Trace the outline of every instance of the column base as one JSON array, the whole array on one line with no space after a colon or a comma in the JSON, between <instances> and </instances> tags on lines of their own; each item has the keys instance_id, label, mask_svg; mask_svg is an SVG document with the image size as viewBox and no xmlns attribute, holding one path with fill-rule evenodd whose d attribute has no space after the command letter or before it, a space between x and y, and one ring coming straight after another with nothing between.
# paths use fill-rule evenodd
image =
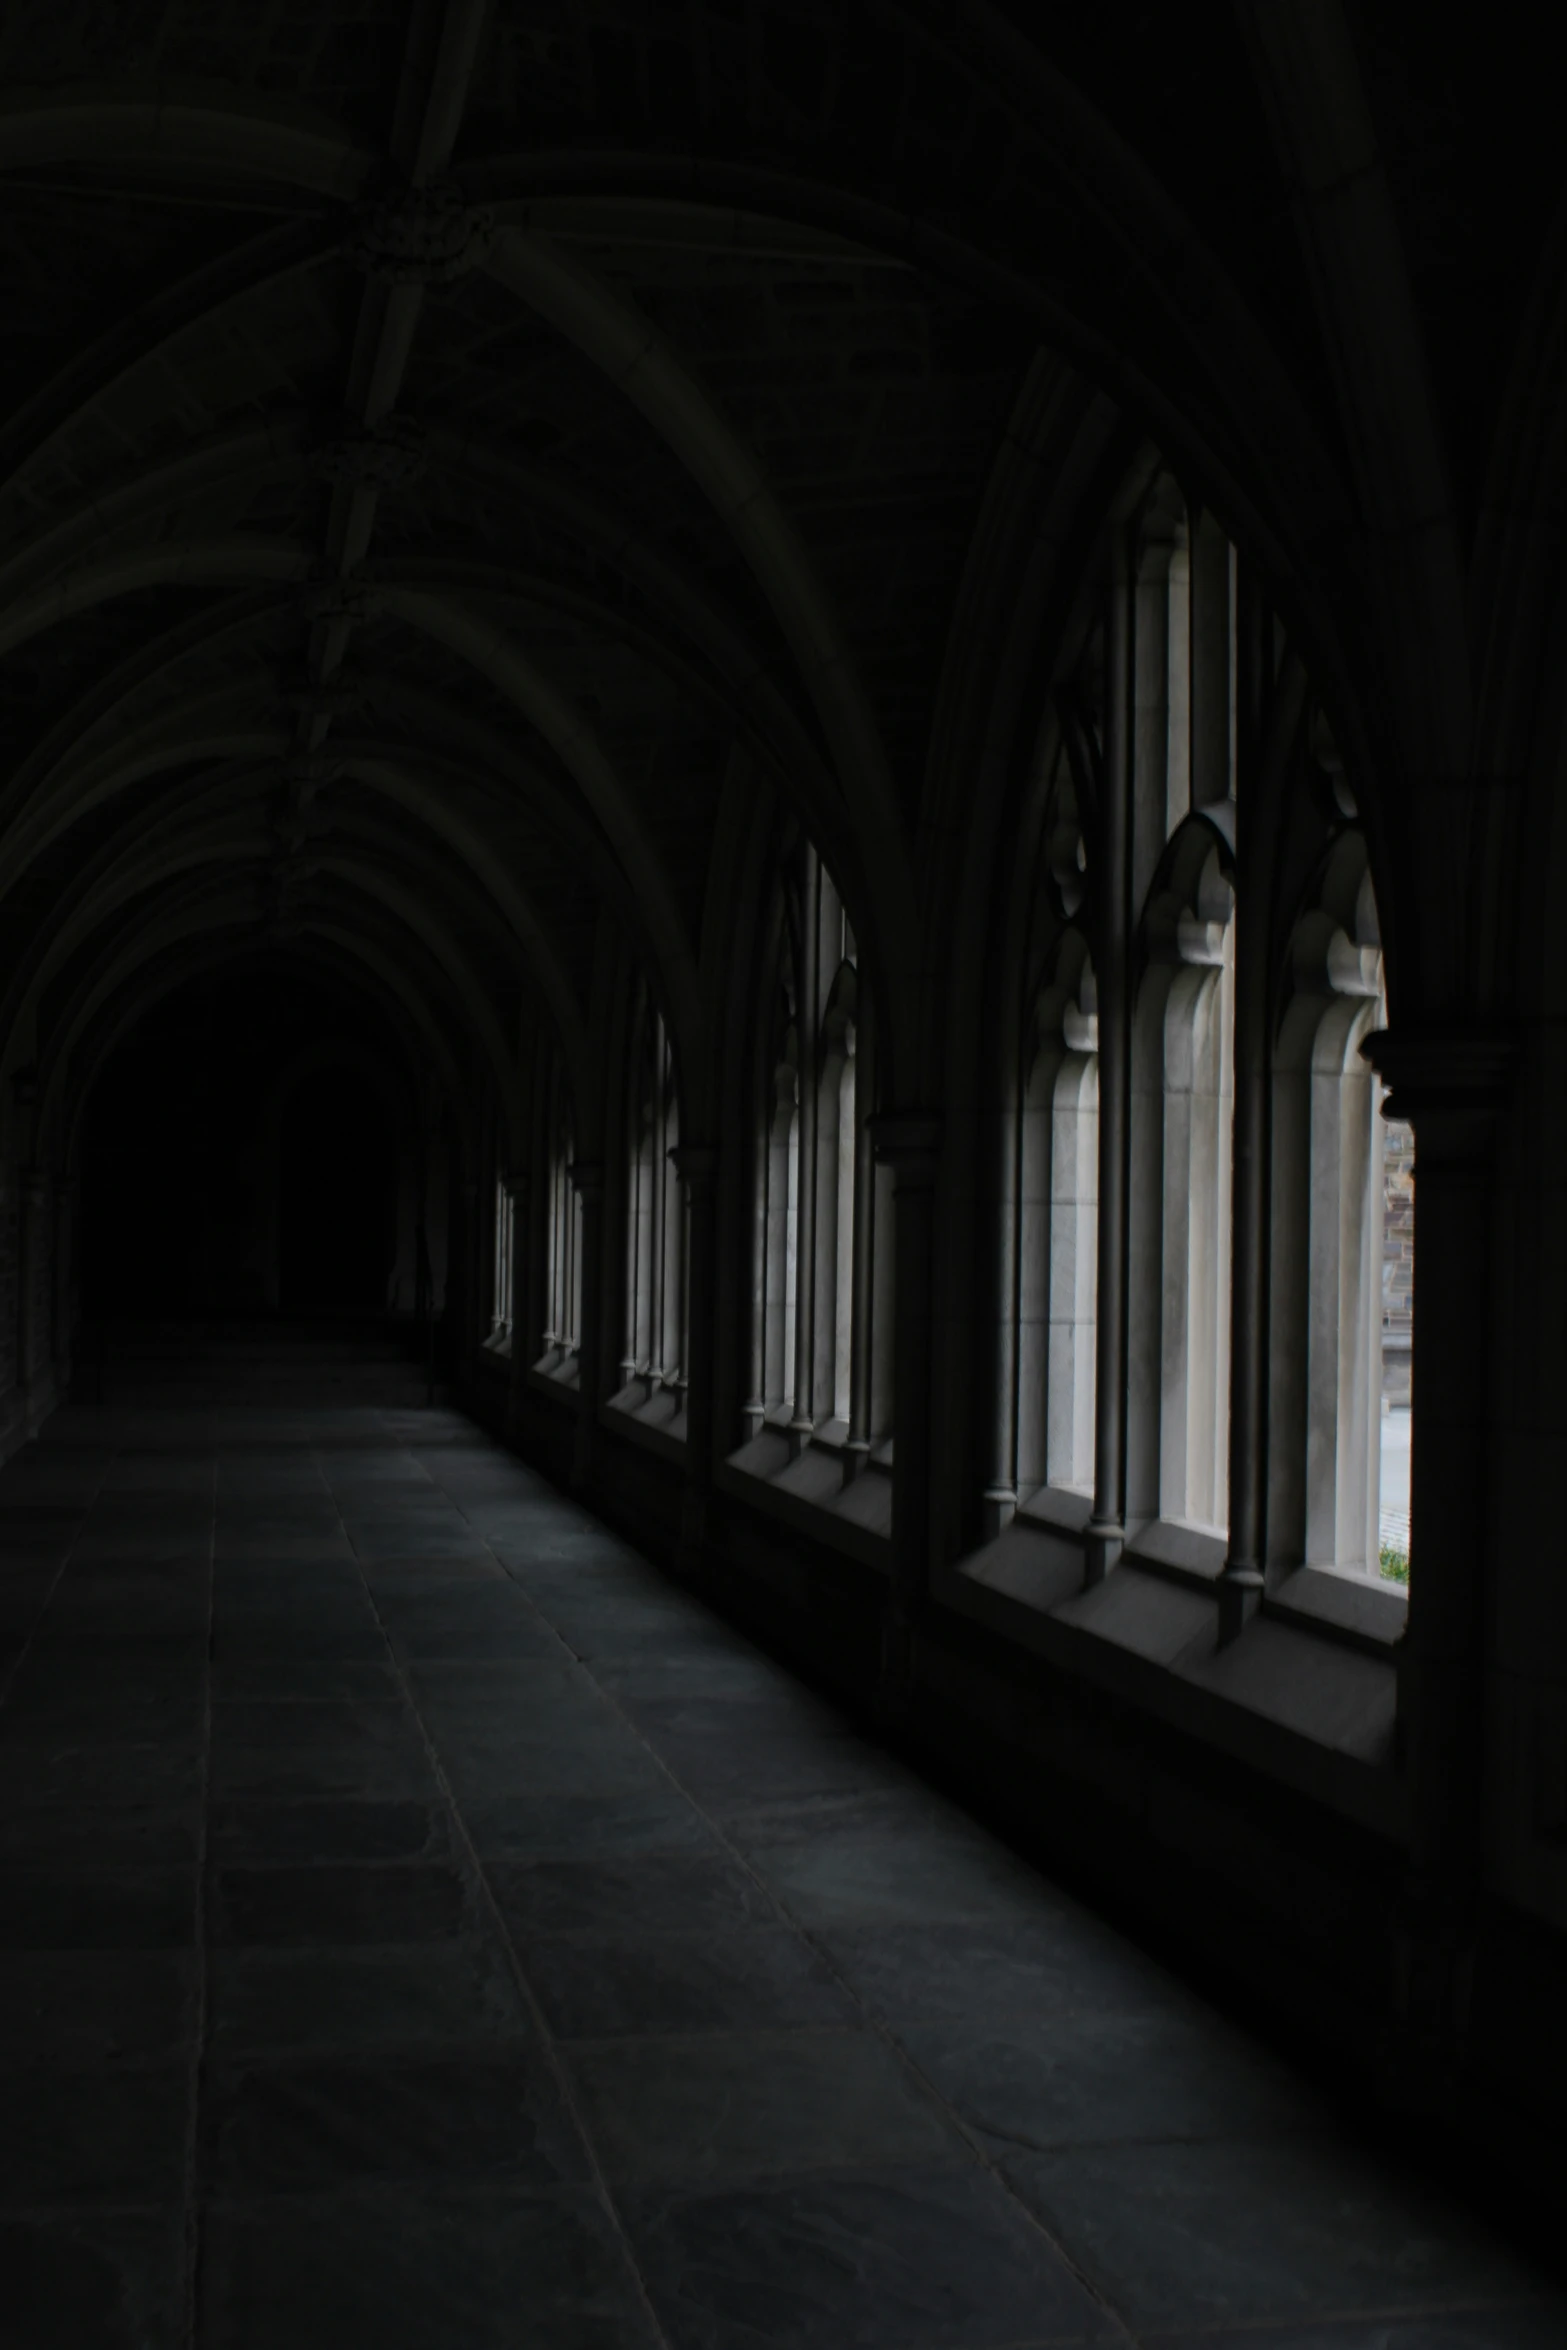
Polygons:
<instances>
[{"instance_id":1,"label":"column base","mask_svg":"<svg viewBox=\"0 0 1567 2350\"><path fill-rule=\"evenodd\" d=\"M1017 1498L1015 1491L1008 1487L994 1486L986 1490L982 1497L982 1523L985 1541L996 1540L1016 1516Z\"/></svg>"},{"instance_id":2,"label":"column base","mask_svg":"<svg viewBox=\"0 0 1567 2350\"><path fill-rule=\"evenodd\" d=\"M1218 1645L1222 1648L1232 1644L1259 1609L1264 1589L1264 1578L1259 1569L1250 1566L1226 1564L1218 1580L1219 1620Z\"/></svg>"},{"instance_id":3,"label":"column base","mask_svg":"<svg viewBox=\"0 0 1567 2350\"><path fill-rule=\"evenodd\" d=\"M1091 1520L1086 1531L1085 1544L1085 1587L1091 1588L1103 1582L1118 1563L1125 1547L1125 1528L1121 1524Z\"/></svg>"}]
</instances>

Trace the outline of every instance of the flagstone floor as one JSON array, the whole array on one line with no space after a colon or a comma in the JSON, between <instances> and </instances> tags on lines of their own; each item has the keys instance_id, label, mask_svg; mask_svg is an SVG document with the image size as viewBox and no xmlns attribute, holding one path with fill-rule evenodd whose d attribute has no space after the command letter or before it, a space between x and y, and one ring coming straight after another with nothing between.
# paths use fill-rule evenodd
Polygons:
<instances>
[{"instance_id":1,"label":"flagstone floor","mask_svg":"<svg viewBox=\"0 0 1567 2350\"><path fill-rule=\"evenodd\" d=\"M1067 2342L1245 2350L1561 2350L1567 2309L1481 2222L1399 2177L1340 2127L1312 2086L1030 1867L456 1413L383 1404L223 1401L69 1407L0 1476L0 2328L5 2350L568 2350L1037 2350Z\"/></svg>"}]
</instances>

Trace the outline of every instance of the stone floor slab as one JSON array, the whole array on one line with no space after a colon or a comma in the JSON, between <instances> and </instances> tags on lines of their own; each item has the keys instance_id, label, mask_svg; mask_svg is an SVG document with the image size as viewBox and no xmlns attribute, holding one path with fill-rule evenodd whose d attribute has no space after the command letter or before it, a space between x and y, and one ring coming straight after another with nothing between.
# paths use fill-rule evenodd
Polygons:
<instances>
[{"instance_id":1,"label":"stone floor slab","mask_svg":"<svg viewBox=\"0 0 1567 2350\"><path fill-rule=\"evenodd\" d=\"M219 2206L207 2218L201 2301L203 2350L523 2350L655 2350L631 2267L600 2204L580 2192L460 2200L409 2195L354 2198L293 2197L282 2203Z\"/></svg>"},{"instance_id":2,"label":"stone floor slab","mask_svg":"<svg viewBox=\"0 0 1567 2350\"><path fill-rule=\"evenodd\" d=\"M713 2181L830 2169L951 2161L962 2149L950 2124L878 2039L862 2032L802 2031L623 2040L570 2046L567 2059L591 2136L612 2181Z\"/></svg>"},{"instance_id":3,"label":"stone floor slab","mask_svg":"<svg viewBox=\"0 0 1567 2350\"><path fill-rule=\"evenodd\" d=\"M70 1406L0 1481L0 1981L0 2341L24 2350L515 2350L1041 2350L1074 2342L1179 2350L1544 2350L1567 2337L1551 2288L1480 2223L1348 2136L1293 2074L571 1502L455 1415L287 1391L244 1405L192 1377L190 1405Z\"/></svg>"},{"instance_id":4,"label":"stone floor slab","mask_svg":"<svg viewBox=\"0 0 1567 2350\"><path fill-rule=\"evenodd\" d=\"M971 2167L829 2177L701 2193L640 2191L628 2198L629 2229L657 2311L675 2350L827 2350L1015 2350L1015 2346L1124 2343L1128 2338L1057 2253L985 2174Z\"/></svg>"}]
</instances>

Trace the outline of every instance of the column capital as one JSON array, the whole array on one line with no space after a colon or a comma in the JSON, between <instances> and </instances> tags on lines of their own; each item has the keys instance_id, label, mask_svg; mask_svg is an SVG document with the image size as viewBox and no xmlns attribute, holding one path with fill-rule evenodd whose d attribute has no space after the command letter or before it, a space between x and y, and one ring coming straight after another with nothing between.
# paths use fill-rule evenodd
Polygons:
<instances>
[{"instance_id":1,"label":"column capital","mask_svg":"<svg viewBox=\"0 0 1567 2350\"><path fill-rule=\"evenodd\" d=\"M716 1175L719 1153L716 1145L695 1143L679 1143L667 1153L680 1181L695 1194L710 1188Z\"/></svg>"},{"instance_id":2,"label":"column capital","mask_svg":"<svg viewBox=\"0 0 1567 2350\"><path fill-rule=\"evenodd\" d=\"M526 1206L531 1180L531 1170L525 1167L503 1170L499 1177L500 1185L508 1199L517 1205Z\"/></svg>"},{"instance_id":3,"label":"column capital","mask_svg":"<svg viewBox=\"0 0 1567 2350\"><path fill-rule=\"evenodd\" d=\"M1443 1167L1466 1180L1477 1179L1489 1160L1498 1119L1506 1103L1520 1046L1517 1032L1494 1024L1431 1020L1373 1032L1360 1049L1389 1089L1382 1110L1387 1119L1409 1122L1416 1134L1416 1173L1430 1176Z\"/></svg>"},{"instance_id":4,"label":"column capital","mask_svg":"<svg viewBox=\"0 0 1567 2350\"><path fill-rule=\"evenodd\" d=\"M943 1121L939 1112L914 1109L875 1112L868 1123L876 1160L893 1168L898 1189L933 1188L938 1173Z\"/></svg>"},{"instance_id":5,"label":"column capital","mask_svg":"<svg viewBox=\"0 0 1567 2350\"><path fill-rule=\"evenodd\" d=\"M1433 1020L1400 1024L1397 1028L1375 1030L1364 1039L1360 1051L1389 1089L1384 1115L1419 1126L1423 1112L1494 1114L1504 1105L1522 1041L1515 1029L1488 1023Z\"/></svg>"},{"instance_id":6,"label":"column capital","mask_svg":"<svg viewBox=\"0 0 1567 2350\"><path fill-rule=\"evenodd\" d=\"M586 1160L572 1160L567 1167L568 1177L585 1204L600 1199L604 1188L605 1170L602 1161Z\"/></svg>"}]
</instances>

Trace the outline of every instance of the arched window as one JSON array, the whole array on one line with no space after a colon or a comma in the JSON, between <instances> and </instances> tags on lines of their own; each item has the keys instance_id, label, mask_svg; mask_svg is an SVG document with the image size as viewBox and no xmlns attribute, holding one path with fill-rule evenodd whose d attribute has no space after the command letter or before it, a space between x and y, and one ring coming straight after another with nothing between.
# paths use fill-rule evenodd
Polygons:
<instances>
[{"instance_id":1,"label":"arched window","mask_svg":"<svg viewBox=\"0 0 1567 2350\"><path fill-rule=\"evenodd\" d=\"M499 1352L509 1348L512 1340L513 1274L516 1233L515 1202L503 1176L497 1176L493 1206L494 1234L489 1345Z\"/></svg>"},{"instance_id":2,"label":"arched window","mask_svg":"<svg viewBox=\"0 0 1567 2350\"><path fill-rule=\"evenodd\" d=\"M680 1140L679 1104L674 1059L664 1022L639 983L634 996L628 1038L624 1108L626 1159L626 1248L624 1325L619 1387L612 1404L674 1434L682 1435L687 1373L687 1206L674 1159Z\"/></svg>"},{"instance_id":3,"label":"arched window","mask_svg":"<svg viewBox=\"0 0 1567 2350\"><path fill-rule=\"evenodd\" d=\"M1016 1505L1050 1490L1087 1500L1093 1489L1097 1287L1098 1108L1097 999L1087 942L1078 928L1063 929L1047 898L1036 908L1036 925L1049 939L1042 970L1025 982L1025 1006L1001 1122L1002 1318L997 1448L987 1498L991 1532L999 1531ZM1032 975L1042 958L1035 952L1027 961Z\"/></svg>"},{"instance_id":4,"label":"arched window","mask_svg":"<svg viewBox=\"0 0 1567 2350\"><path fill-rule=\"evenodd\" d=\"M755 1043L750 1379L740 1464L812 1499L824 1500L855 1483L862 1467L884 1453L891 1429L891 1172L876 1165L869 1123L875 1101L874 1042L853 929L833 879L808 841L797 836L781 857L764 944ZM873 1518L877 1503L867 1495L852 1514Z\"/></svg>"},{"instance_id":5,"label":"arched window","mask_svg":"<svg viewBox=\"0 0 1567 2350\"><path fill-rule=\"evenodd\" d=\"M1234 898L1214 835L1205 821L1184 823L1147 902L1144 927L1146 963L1132 1025L1131 1154L1129 1283L1135 1311L1129 1361L1127 1518L1223 1531L1227 1520L1234 1001Z\"/></svg>"},{"instance_id":6,"label":"arched window","mask_svg":"<svg viewBox=\"0 0 1567 2350\"><path fill-rule=\"evenodd\" d=\"M1384 1548L1407 1564L1408 1357L1384 1340L1412 1273L1398 1216L1408 1196L1408 1128L1389 1128L1380 1115L1383 1090L1361 1051L1368 1036L1386 1023L1380 931L1363 838L1354 830L1339 834L1309 905L1295 923L1274 1061L1271 1451L1268 1525L1270 1558L1284 1570L1301 1564L1359 1575L1378 1575ZM1383 1437L1388 1404L1400 1415L1388 1428L1392 1540L1383 1541Z\"/></svg>"},{"instance_id":7,"label":"arched window","mask_svg":"<svg viewBox=\"0 0 1567 2350\"><path fill-rule=\"evenodd\" d=\"M577 1378L581 1333L581 1204L571 1175L575 1157L572 1108L564 1072L558 1063L551 1069L547 1104L546 1323L543 1335L545 1351L538 1368L568 1382Z\"/></svg>"},{"instance_id":8,"label":"arched window","mask_svg":"<svg viewBox=\"0 0 1567 2350\"><path fill-rule=\"evenodd\" d=\"M1048 1576L1071 1578L1079 1538L1091 1581L1120 1555L1188 1581L1217 1579L1274 1594L1300 1568L1407 1580L1408 1343L1412 1155L1407 1134L1381 1119L1382 1091L1361 1049L1386 1018L1379 922L1354 798L1282 629L1217 525L1156 472L1111 532L1104 606L1054 704L1036 776L1024 790L991 1004L998 1040L997 1376L984 1527L993 1540L1017 1513L1050 1533ZM1247 1153L1236 1159L1238 1008L1244 952ZM1259 1437L1231 1462L1231 1420L1238 1394ZM1298 1585L1288 1606L1335 1606Z\"/></svg>"},{"instance_id":9,"label":"arched window","mask_svg":"<svg viewBox=\"0 0 1567 2350\"><path fill-rule=\"evenodd\" d=\"M1415 1138L1408 1122L1387 1119L1384 1108L1382 1123L1382 1306L1381 1383L1382 1401L1378 1561L1383 1578L1406 1584L1409 1576L1411 1443L1413 1399L1414 1205Z\"/></svg>"},{"instance_id":10,"label":"arched window","mask_svg":"<svg viewBox=\"0 0 1567 2350\"><path fill-rule=\"evenodd\" d=\"M1000 1049L996 1384L985 1526L995 1536L1020 1507L1060 1530L1084 1533L1094 1512L1157 1549L1170 1528L1183 1560L1195 1535L1220 1557L1227 1516L1235 997L1236 704L1234 551L1209 517L1193 519L1170 477L1157 476L1123 531L1114 620L1090 633L1076 674L1058 695L1039 786L1026 800L1024 859L1001 947ZM1115 976L1112 1035L1116 1119L1107 1125L1102 1020L1105 955ZM1116 1250L1116 1281L1104 1292L1100 1255L1106 1214Z\"/></svg>"}]
</instances>

